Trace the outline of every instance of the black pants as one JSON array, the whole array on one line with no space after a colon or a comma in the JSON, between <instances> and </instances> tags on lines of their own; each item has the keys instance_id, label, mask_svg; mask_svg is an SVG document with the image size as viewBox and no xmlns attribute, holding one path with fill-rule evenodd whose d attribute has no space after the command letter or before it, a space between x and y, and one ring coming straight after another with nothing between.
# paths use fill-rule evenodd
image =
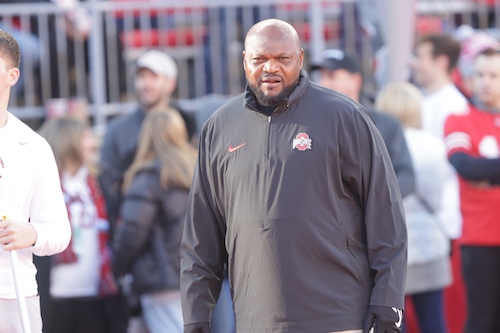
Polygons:
<instances>
[{"instance_id":1,"label":"black pants","mask_svg":"<svg viewBox=\"0 0 500 333\"><path fill-rule=\"evenodd\" d=\"M127 329L128 321L126 314L126 308L125 301L122 296L110 296L103 298L81 298L59 299L52 299L50 303L51 308L50 315L47 325L44 329L44 333L126 333Z\"/></svg>"},{"instance_id":2,"label":"black pants","mask_svg":"<svg viewBox=\"0 0 500 333\"><path fill-rule=\"evenodd\" d=\"M464 333L500 333L500 246L461 246L462 272L466 288L468 317L467 318Z\"/></svg>"}]
</instances>

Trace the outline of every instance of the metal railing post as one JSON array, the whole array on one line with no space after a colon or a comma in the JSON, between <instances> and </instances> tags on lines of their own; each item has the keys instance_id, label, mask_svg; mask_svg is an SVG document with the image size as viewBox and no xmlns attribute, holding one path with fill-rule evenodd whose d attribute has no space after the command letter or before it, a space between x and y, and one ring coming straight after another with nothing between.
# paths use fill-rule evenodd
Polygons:
<instances>
[{"instance_id":1,"label":"metal railing post","mask_svg":"<svg viewBox=\"0 0 500 333\"><path fill-rule=\"evenodd\" d=\"M92 22L92 28L89 41L90 43L89 66L90 76L91 112L94 118L94 125L99 134L104 131L107 119L104 107L106 100L106 81L105 58L105 54L102 28L103 24L101 14L97 7L98 0L88 0L90 3L90 7Z\"/></svg>"},{"instance_id":2,"label":"metal railing post","mask_svg":"<svg viewBox=\"0 0 500 333\"><path fill-rule=\"evenodd\" d=\"M315 64L321 62L321 54L325 47L325 42L323 32L324 27L325 23L322 8L321 0L312 0L310 3L309 19L311 32L311 37L309 47L310 56L311 63ZM313 80L315 79L313 76Z\"/></svg>"}]
</instances>

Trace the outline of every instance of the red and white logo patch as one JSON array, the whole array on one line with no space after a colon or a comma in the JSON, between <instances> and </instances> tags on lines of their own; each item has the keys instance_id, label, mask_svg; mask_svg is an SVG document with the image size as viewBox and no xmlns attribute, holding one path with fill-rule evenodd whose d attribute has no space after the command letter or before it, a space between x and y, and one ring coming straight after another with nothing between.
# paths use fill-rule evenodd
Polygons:
<instances>
[{"instance_id":1,"label":"red and white logo patch","mask_svg":"<svg viewBox=\"0 0 500 333\"><path fill-rule=\"evenodd\" d=\"M312 145L312 141L307 133L299 133L293 141L293 149L296 149L300 151L304 151L308 149L311 149Z\"/></svg>"}]
</instances>

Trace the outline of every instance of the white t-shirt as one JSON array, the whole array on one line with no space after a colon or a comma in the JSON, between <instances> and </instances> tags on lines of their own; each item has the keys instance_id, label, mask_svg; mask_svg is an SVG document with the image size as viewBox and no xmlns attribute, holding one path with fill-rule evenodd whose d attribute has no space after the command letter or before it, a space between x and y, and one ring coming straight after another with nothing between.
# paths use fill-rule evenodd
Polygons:
<instances>
[{"instance_id":1,"label":"white t-shirt","mask_svg":"<svg viewBox=\"0 0 500 333\"><path fill-rule=\"evenodd\" d=\"M444 139L444 127L447 117L451 114L462 114L467 112L468 108L468 104L467 100L459 90L451 82L434 93L426 95L424 93L424 98L422 108L422 125L423 129L430 132L436 136Z\"/></svg>"},{"instance_id":2,"label":"white t-shirt","mask_svg":"<svg viewBox=\"0 0 500 333\"><path fill-rule=\"evenodd\" d=\"M468 104L467 100L459 90L451 82L437 91L424 97L422 108L422 125L423 129L444 140L444 127L447 117L452 114L463 114L468 112ZM443 222L445 221L450 238L455 239L460 237L461 231L462 219L460 209L458 178L456 172L452 165L448 163L448 171L446 177L444 192L445 192L442 208L439 215Z\"/></svg>"},{"instance_id":3,"label":"white t-shirt","mask_svg":"<svg viewBox=\"0 0 500 333\"><path fill-rule=\"evenodd\" d=\"M100 275L99 234L99 222L95 205L91 197L90 189L87 184L88 171L82 167L74 176L65 173L62 178L62 182L69 212L72 229L72 240L71 247L77 258L76 262L60 264L52 267L50 292L52 297L89 297L98 295L98 290Z\"/></svg>"}]
</instances>

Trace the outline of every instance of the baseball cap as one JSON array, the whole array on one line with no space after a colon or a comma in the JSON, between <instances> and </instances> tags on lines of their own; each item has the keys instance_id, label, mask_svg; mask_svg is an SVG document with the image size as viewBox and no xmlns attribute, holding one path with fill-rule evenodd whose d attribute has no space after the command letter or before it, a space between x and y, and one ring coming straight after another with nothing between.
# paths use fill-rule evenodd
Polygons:
<instances>
[{"instance_id":1,"label":"baseball cap","mask_svg":"<svg viewBox=\"0 0 500 333\"><path fill-rule=\"evenodd\" d=\"M476 30L470 26L466 25L462 25L456 30L455 36L461 43L461 50L457 65L459 71L463 76L468 77L472 76L474 71L474 59L480 52L488 48L497 48L498 44L497 40L491 35L481 30Z\"/></svg>"},{"instance_id":2,"label":"baseball cap","mask_svg":"<svg viewBox=\"0 0 500 333\"><path fill-rule=\"evenodd\" d=\"M159 75L163 75L177 80L178 70L177 66L174 60L170 56L163 52L158 50L149 50L138 57L136 61L136 71L142 68L146 68Z\"/></svg>"},{"instance_id":3,"label":"baseball cap","mask_svg":"<svg viewBox=\"0 0 500 333\"><path fill-rule=\"evenodd\" d=\"M357 61L355 57L346 53L342 50L338 49L327 49L322 52L322 63L318 64L312 65L311 70L315 70L322 69L333 71L339 69L343 69L353 73L361 72Z\"/></svg>"}]
</instances>

